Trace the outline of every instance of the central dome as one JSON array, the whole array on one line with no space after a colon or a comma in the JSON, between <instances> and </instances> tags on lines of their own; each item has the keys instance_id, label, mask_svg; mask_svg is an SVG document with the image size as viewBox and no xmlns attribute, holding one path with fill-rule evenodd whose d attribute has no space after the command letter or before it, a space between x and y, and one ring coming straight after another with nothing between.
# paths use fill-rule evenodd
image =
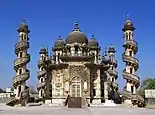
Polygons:
<instances>
[{"instance_id":1,"label":"central dome","mask_svg":"<svg viewBox=\"0 0 155 115\"><path fill-rule=\"evenodd\" d=\"M80 31L78 27L78 23L76 20L75 27L71 33L67 36L66 41L67 44L79 43L83 44L84 43L86 43L87 45L88 41L87 37L84 33L80 32Z\"/></svg>"}]
</instances>

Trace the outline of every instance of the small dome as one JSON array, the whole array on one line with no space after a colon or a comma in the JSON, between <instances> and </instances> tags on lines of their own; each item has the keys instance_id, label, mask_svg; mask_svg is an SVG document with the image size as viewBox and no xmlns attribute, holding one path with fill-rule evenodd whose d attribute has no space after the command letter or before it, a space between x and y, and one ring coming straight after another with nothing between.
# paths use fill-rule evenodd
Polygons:
<instances>
[{"instance_id":1,"label":"small dome","mask_svg":"<svg viewBox=\"0 0 155 115\"><path fill-rule=\"evenodd\" d=\"M75 27L71 33L67 36L66 41L67 44L78 43L83 43L81 44L86 43L87 45L88 42L88 40L85 34L84 36L84 33L80 32L78 25L78 23L76 20Z\"/></svg>"},{"instance_id":2,"label":"small dome","mask_svg":"<svg viewBox=\"0 0 155 115\"><path fill-rule=\"evenodd\" d=\"M134 31L135 29L135 27L134 27L132 22L129 18L128 16L124 24L124 28L122 29L123 31L130 30Z\"/></svg>"},{"instance_id":3,"label":"small dome","mask_svg":"<svg viewBox=\"0 0 155 115\"><path fill-rule=\"evenodd\" d=\"M46 54L47 52L47 51L44 47L44 45L40 50L39 54Z\"/></svg>"},{"instance_id":4,"label":"small dome","mask_svg":"<svg viewBox=\"0 0 155 115\"><path fill-rule=\"evenodd\" d=\"M113 52L111 53L115 53L116 52L114 46L111 44L108 50L108 53Z\"/></svg>"},{"instance_id":5,"label":"small dome","mask_svg":"<svg viewBox=\"0 0 155 115\"><path fill-rule=\"evenodd\" d=\"M28 28L28 26L26 22L26 20L22 20L22 23L20 24L19 29L16 30L19 32L24 32L29 33L30 31Z\"/></svg>"},{"instance_id":6,"label":"small dome","mask_svg":"<svg viewBox=\"0 0 155 115\"><path fill-rule=\"evenodd\" d=\"M91 47L98 47L99 45L98 41L94 38L94 35L92 35L92 37L88 42L88 46Z\"/></svg>"},{"instance_id":7,"label":"small dome","mask_svg":"<svg viewBox=\"0 0 155 115\"><path fill-rule=\"evenodd\" d=\"M59 37L56 42L55 41L54 47L62 47L66 44L65 43L61 38L61 36L59 36Z\"/></svg>"}]
</instances>

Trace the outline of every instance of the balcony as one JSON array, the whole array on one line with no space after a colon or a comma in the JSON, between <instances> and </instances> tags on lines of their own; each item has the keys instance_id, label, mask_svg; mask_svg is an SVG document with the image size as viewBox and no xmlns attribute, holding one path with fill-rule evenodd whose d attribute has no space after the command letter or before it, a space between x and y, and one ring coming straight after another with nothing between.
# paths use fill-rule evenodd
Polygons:
<instances>
[{"instance_id":1,"label":"balcony","mask_svg":"<svg viewBox=\"0 0 155 115\"><path fill-rule=\"evenodd\" d=\"M27 56L18 58L14 61L14 65L15 67L22 64L27 64L30 60L30 55L28 53Z\"/></svg>"},{"instance_id":2,"label":"balcony","mask_svg":"<svg viewBox=\"0 0 155 115\"><path fill-rule=\"evenodd\" d=\"M119 73L115 70L108 69L109 74L112 75L117 76L118 74Z\"/></svg>"},{"instance_id":3,"label":"balcony","mask_svg":"<svg viewBox=\"0 0 155 115\"><path fill-rule=\"evenodd\" d=\"M114 65L116 69L117 65L117 60L116 59L112 59L112 61L110 58L110 64Z\"/></svg>"},{"instance_id":4,"label":"balcony","mask_svg":"<svg viewBox=\"0 0 155 115\"><path fill-rule=\"evenodd\" d=\"M113 87L116 88L118 88L118 84L115 82L111 82L113 83Z\"/></svg>"},{"instance_id":5,"label":"balcony","mask_svg":"<svg viewBox=\"0 0 155 115\"><path fill-rule=\"evenodd\" d=\"M15 53L17 54L19 51L19 49L25 47L27 50L29 47L29 42L25 41L20 41L22 42L18 42L15 46Z\"/></svg>"},{"instance_id":6,"label":"balcony","mask_svg":"<svg viewBox=\"0 0 155 115\"><path fill-rule=\"evenodd\" d=\"M136 100L142 102L143 104L144 100L140 95L136 94L132 94L132 100Z\"/></svg>"},{"instance_id":7,"label":"balcony","mask_svg":"<svg viewBox=\"0 0 155 115\"><path fill-rule=\"evenodd\" d=\"M126 40L123 46L126 47L124 46L130 45L134 47L135 48L135 52L137 52L138 48L138 43L134 40Z\"/></svg>"},{"instance_id":8,"label":"balcony","mask_svg":"<svg viewBox=\"0 0 155 115\"><path fill-rule=\"evenodd\" d=\"M46 74L46 70L41 70L43 71L40 71L36 74L38 75L38 79L40 79L40 76L42 76Z\"/></svg>"},{"instance_id":9,"label":"balcony","mask_svg":"<svg viewBox=\"0 0 155 115\"><path fill-rule=\"evenodd\" d=\"M123 76L124 78L129 80L134 81L137 83L139 83L139 77L136 75L129 73L124 70L123 72Z\"/></svg>"},{"instance_id":10,"label":"balcony","mask_svg":"<svg viewBox=\"0 0 155 115\"><path fill-rule=\"evenodd\" d=\"M139 62L138 59L137 59L134 57L123 54L122 55L123 61L125 62L129 62L135 65L135 66L137 70L139 66Z\"/></svg>"},{"instance_id":11,"label":"balcony","mask_svg":"<svg viewBox=\"0 0 155 115\"><path fill-rule=\"evenodd\" d=\"M30 76L30 72L29 71L22 74L18 75L16 75L13 79L13 85L17 85L18 81L19 82L28 80Z\"/></svg>"},{"instance_id":12,"label":"balcony","mask_svg":"<svg viewBox=\"0 0 155 115\"><path fill-rule=\"evenodd\" d=\"M37 87L39 90L40 88L45 86L47 84L44 82L40 83L39 84L38 82Z\"/></svg>"},{"instance_id":13,"label":"balcony","mask_svg":"<svg viewBox=\"0 0 155 115\"><path fill-rule=\"evenodd\" d=\"M132 97L131 92L127 91L128 90L123 90L123 95L124 97L131 98Z\"/></svg>"}]
</instances>

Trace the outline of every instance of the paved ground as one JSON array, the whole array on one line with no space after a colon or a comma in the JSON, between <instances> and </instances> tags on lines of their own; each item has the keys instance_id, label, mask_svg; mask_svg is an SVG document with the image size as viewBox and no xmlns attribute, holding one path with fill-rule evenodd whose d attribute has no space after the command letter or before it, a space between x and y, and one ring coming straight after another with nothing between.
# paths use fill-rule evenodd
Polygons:
<instances>
[{"instance_id":1,"label":"paved ground","mask_svg":"<svg viewBox=\"0 0 155 115\"><path fill-rule=\"evenodd\" d=\"M28 107L9 107L2 104L0 104L0 115L155 115L155 109L138 108L119 108L121 107L117 108L88 108L74 109L70 109L66 107L58 107L44 106Z\"/></svg>"}]
</instances>

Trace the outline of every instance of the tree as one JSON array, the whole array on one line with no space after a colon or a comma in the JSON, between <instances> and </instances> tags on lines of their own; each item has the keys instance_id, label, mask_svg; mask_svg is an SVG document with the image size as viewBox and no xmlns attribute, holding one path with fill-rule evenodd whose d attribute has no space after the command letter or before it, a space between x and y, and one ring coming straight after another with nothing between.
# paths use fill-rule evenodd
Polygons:
<instances>
[{"instance_id":1,"label":"tree","mask_svg":"<svg viewBox=\"0 0 155 115\"><path fill-rule=\"evenodd\" d=\"M143 97L145 97L145 90L151 89L155 89L155 78L149 78L145 80L144 80L141 85L140 89L138 93L140 95Z\"/></svg>"}]
</instances>

